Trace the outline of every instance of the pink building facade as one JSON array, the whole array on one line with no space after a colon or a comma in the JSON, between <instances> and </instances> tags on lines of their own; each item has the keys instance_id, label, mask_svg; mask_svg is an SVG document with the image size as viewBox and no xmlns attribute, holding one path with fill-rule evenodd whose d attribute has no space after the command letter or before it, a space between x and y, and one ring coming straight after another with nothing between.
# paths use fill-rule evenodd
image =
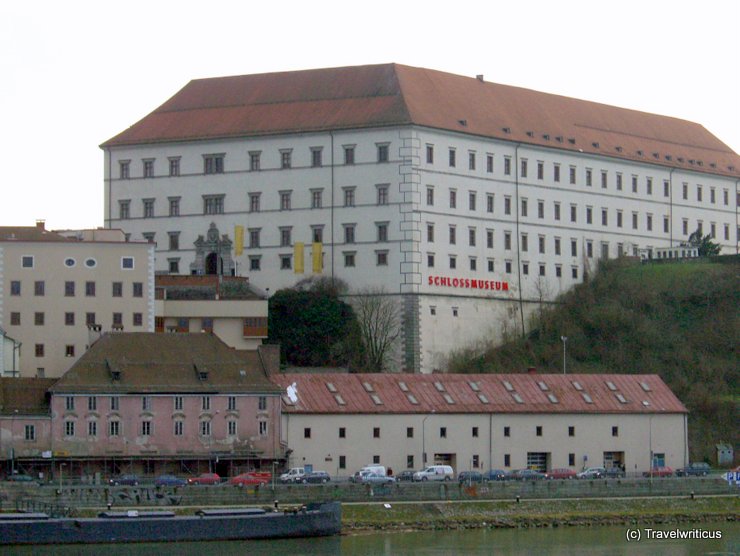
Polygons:
<instances>
[{"instance_id":1,"label":"pink building facade","mask_svg":"<svg viewBox=\"0 0 740 556\"><path fill-rule=\"evenodd\" d=\"M280 443L280 389L269 381L269 374L276 371L280 360L269 345L249 352L232 349L212 334L112 334L102 337L51 389L50 415L51 419L50 449L56 466L66 463L73 475L133 473L151 475L169 472L184 475L211 471L226 476L253 469L270 469L275 461L284 461L285 446Z\"/></svg>"}]
</instances>

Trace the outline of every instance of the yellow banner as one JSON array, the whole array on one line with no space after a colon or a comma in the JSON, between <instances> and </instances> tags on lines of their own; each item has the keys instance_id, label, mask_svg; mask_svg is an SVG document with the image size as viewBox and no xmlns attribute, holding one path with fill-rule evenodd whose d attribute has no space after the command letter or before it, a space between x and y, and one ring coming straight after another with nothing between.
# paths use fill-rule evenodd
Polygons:
<instances>
[{"instance_id":1,"label":"yellow banner","mask_svg":"<svg viewBox=\"0 0 740 556\"><path fill-rule=\"evenodd\" d=\"M294 274L304 274L304 242L296 242L294 246Z\"/></svg>"},{"instance_id":2,"label":"yellow banner","mask_svg":"<svg viewBox=\"0 0 740 556\"><path fill-rule=\"evenodd\" d=\"M244 227L241 225L235 225L234 230L235 244L235 256L238 256L242 255L244 247Z\"/></svg>"},{"instance_id":3,"label":"yellow banner","mask_svg":"<svg viewBox=\"0 0 740 556\"><path fill-rule=\"evenodd\" d=\"M312 245L312 267L313 273L322 273L323 269L322 243L318 242L314 242Z\"/></svg>"}]
</instances>

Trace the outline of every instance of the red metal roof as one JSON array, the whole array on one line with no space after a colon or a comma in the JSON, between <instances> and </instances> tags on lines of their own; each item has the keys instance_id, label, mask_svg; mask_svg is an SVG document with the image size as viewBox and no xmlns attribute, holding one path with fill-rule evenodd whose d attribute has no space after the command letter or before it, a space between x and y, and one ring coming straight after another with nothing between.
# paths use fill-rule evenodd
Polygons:
<instances>
[{"instance_id":1,"label":"red metal roof","mask_svg":"<svg viewBox=\"0 0 740 556\"><path fill-rule=\"evenodd\" d=\"M310 374L298 373L274 375L270 378L283 389L284 412L292 413L315 414L450 413L687 413L686 409L658 375L584 374L353 374ZM291 403L286 391L294 383L298 401ZM412 403L410 395L419 403ZM373 399L374 394L381 403ZM584 394L593 402L588 402Z\"/></svg>"},{"instance_id":2,"label":"red metal roof","mask_svg":"<svg viewBox=\"0 0 740 556\"><path fill-rule=\"evenodd\" d=\"M375 127L412 124L522 143L583 152L732 176L740 176L740 157L700 125L688 121L504 85L438 71L393 64L386 64L193 80L156 110L126 130L104 143L101 147L302 132Z\"/></svg>"}]
</instances>

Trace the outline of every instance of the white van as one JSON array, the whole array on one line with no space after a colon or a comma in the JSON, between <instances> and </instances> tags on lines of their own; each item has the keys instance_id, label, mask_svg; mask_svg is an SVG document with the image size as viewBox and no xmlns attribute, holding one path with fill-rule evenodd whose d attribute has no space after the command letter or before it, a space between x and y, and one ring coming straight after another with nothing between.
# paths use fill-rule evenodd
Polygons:
<instances>
[{"instance_id":1,"label":"white van","mask_svg":"<svg viewBox=\"0 0 740 556\"><path fill-rule=\"evenodd\" d=\"M302 466L297 468L292 468L286 473L281 474L280 479L281 483L297 483L301 482L305 474L305 470Z\"/></svg>"},{"instance_id":2,"label":"white van","mask_svg":"<svg viewBox=\"0 0 740 556\"><path fill-rule=\"evenodd\" d=\"M360 474L373 473L382 476L386 476L386 468L381 465L367 465L360 469Z\"/></svg>"},{"instance_id":3,"label":"white van","mask_svg":"<svg viewBox=\"0 0 740 556\"><path fill-rule=\"evenodd\" d=\"M414 481L451 481L454 477L454 472L451 466L447 465L432 465L421 471L414 473L413 478Z\"/></svg>"}]
</instances>

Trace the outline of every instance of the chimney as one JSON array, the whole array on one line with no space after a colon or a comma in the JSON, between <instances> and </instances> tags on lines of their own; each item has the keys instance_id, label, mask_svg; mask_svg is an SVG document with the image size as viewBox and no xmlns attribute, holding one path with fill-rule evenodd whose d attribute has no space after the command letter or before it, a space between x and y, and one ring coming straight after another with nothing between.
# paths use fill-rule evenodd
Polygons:
<instances>
[{"instance_id":1,"label":"chimney","mask_svg":"<svg viewBox=\"0 0 740 556\"><path fill-rule=\"evenodd\" d=\"M484 75L482 74L478 74L476 77L480 82L484 82Z\"/></svg>"},{"instance_id":2,"label":"chimney","mask_svg":"<svg viewBox=\"0 0 740 556\"><path fill-rule=\"evenodd\" d=\"M536 367L528 367L527 370L527 374L533 375L537 374L537 372Z\"/></svg>"}]
</instances>

